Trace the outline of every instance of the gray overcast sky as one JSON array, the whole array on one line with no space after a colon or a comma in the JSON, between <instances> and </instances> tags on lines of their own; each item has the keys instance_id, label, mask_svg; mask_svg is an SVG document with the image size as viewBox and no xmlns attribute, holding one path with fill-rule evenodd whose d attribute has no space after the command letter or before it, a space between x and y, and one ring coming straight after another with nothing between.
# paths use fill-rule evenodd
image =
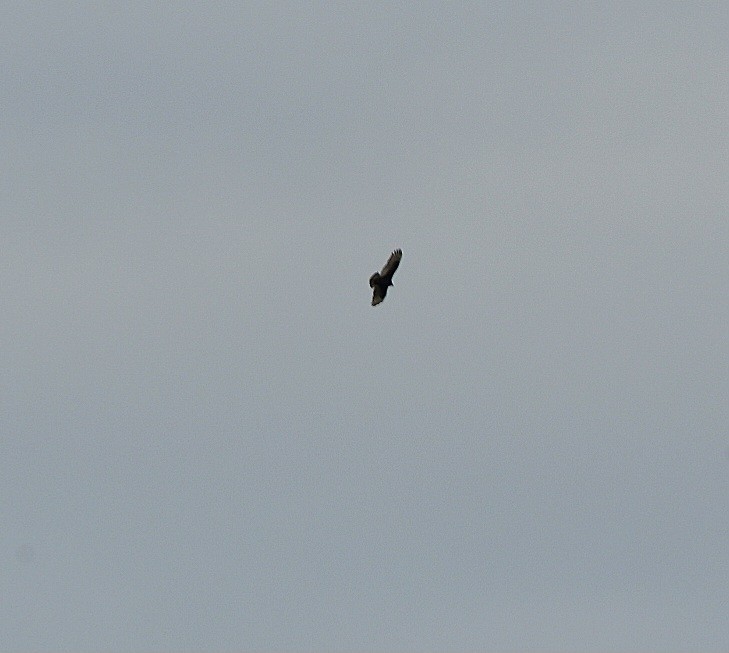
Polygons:
<instances>
[{"instance_id":1,"label":"gray overcast sky","mask_svg":"<svg viewBox=\"0 0 729 653\"><path fill-rule=\"evenodd\" d=\"M684 2L536 3L126 3L98 2L4 2L0 7L0 307L0 633L6 650L726 650L729 641L729 4ZM404 258L386 302L372 309L367 280L397 246Z\"/></svg>"}]
</instances>

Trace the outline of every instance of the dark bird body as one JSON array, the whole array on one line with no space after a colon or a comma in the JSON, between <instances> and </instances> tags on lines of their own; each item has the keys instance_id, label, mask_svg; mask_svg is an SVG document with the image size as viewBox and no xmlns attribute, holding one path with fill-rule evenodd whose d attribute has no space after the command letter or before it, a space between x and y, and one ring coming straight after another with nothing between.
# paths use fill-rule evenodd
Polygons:
<instances>
[{"instance_id":1,"label":"dark bird body","mask_svg":"<svg viewBox=\"0 0 729 653\"><path fill-rule=\"evenodd\" d=\"M372 306L375 306L383 301L389 287L394 285L392 282L392 278L399 265L402 255L402 251L398 249L393 251L385 265L380 272L376 272L370 277L369 284L373 289Z\"/></svg>"}]
</instances>

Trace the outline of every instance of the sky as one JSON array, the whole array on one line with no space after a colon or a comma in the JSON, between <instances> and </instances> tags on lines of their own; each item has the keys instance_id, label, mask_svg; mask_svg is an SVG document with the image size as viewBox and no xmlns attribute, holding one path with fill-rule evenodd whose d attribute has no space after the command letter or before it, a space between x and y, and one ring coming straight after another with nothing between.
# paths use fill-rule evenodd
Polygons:
<instances>
[{"instance_id":1,"label":"sky","mask_svg":"<svg viewBox=\"0 0 729 653\"><path fill-rule=\"evenodd\" d=\"M721 3L637 2L291 3L9 2L0 4L0 526L0 630L5 651L197 651L726 650L729 645L729 216L729 6ZM398 246L404 257L385 302L373 309L368 279Z\"/></svg>"}]
</instances>

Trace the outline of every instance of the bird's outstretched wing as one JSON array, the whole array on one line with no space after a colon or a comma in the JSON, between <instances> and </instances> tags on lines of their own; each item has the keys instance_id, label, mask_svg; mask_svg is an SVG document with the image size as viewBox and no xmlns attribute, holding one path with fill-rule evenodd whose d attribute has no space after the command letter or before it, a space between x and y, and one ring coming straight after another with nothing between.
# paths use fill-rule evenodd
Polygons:
<instances>
[{"instance_id":1,"label":"bird's outstretched wing","mask_svg":"<svg viewBox=\"0 0 729 653\"><path fill-rule=\"evenodd\" d=\"M390 280L399 266L402 255L402 249L398 249L393 251L384 267L382 269L380 276L389 280Z\"/></svg>"},{"instance_id":2,"label":"bird's outstretched wing","mask_svg":"<svg viewBox=\"0 0 729 653\"><path fill-rule=\"evenodd\" d=\"M386 295L387 291L387 286L380 284L376 284L374 287L372 301L372 306L376 306L383 301Z\"/></svg>"}]
</instances>

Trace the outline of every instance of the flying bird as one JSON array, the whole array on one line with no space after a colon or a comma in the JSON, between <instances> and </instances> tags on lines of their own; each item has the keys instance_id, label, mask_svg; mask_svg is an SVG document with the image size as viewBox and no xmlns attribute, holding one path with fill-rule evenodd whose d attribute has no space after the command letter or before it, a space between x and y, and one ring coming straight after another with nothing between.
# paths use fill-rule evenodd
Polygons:
<instances>
[{"instance_id":1,"label":"flying bird","mask_svg":"<svg viewBox=\"0 0 729 653\"><path fill-rule=\"evenodd\" d=\"M383 301L387 293L388 287L393 286L392 278L399 265L402 255L401 249L396 249L390 256L387 262L380 272L376 272L370 277L369 282L370 287L373 288L372 307Z\"/></svg>"}]
</instances>

